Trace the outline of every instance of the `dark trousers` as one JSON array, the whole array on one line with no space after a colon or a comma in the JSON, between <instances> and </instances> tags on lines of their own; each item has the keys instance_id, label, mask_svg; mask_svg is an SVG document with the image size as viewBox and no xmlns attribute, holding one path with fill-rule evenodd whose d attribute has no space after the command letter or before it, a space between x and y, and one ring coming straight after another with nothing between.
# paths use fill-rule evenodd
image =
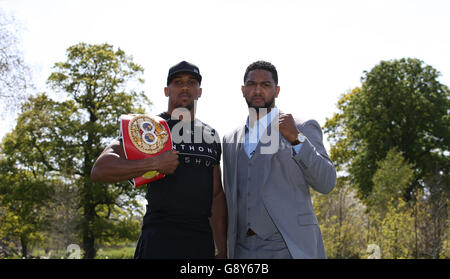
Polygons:
<instances>
[{"instance_id":1,"label":"dark trousers","mask_svg":"<svg viewBox=\"0 0 450 279\"><path fill-rule=\"evenodd\" d=\"M157 224L146 226L142 229L135 252L134 259L203 259L214 258L215 252L213 237L211 231L198 231L180 227L173 225Z\"/></svg>"}]
</instances>

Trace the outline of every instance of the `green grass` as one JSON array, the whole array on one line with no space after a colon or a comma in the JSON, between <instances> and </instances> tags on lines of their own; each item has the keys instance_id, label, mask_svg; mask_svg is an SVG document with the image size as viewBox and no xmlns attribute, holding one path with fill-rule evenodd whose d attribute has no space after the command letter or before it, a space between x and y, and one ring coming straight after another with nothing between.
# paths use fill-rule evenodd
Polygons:
<instances>
[{"instance_id":1,"label":"green grass","mask_svg":"<svg viewBox=\"0 0 450 279\"><path fill-rule=\"evenodd\" d=\"M95 259L132 259L134 255L135 249L135 245L135 244L117 247L103 247L98 249ZM50 256L51 259L66 259L68 255L65 250L52 250ZM37 248L32 250L31 257L34 258L39 258L48 257L49 255L45 253L44 249ZM81 255L80 256L82 259L83 255L83 251L80 251ZM21 258L20 256L10 257L13 258Z\"/></svg>"},{"instance_id":2,"label":"green grass","mask_svg":"<svg viewBox=\"0 0 450 279\"><path fill-rule=\"evenodd\" d=\"M135 250L135 246L130 246L126 247L108 248L102 248L97 251L97 254L96 259L132 259L134 255Z\"/></svg>"}]
</instances>

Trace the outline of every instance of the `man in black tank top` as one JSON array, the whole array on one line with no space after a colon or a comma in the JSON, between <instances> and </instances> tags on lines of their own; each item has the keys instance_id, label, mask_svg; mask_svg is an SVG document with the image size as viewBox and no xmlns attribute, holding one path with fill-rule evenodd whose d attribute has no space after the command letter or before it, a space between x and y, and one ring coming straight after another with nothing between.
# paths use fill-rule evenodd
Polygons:
<instances>
[{"instance_id":1,"label":"man in black tank top","mask_svg":"<svg viewBox=\"0 0 450 279\"><path fill-rule=\"evenodd\" d=\"M215 258L215 245L218 251L216 258L226 258L226 202L222 187L220 167L221 147L219 138L215 130L206 124L195 118L195 103L202 94L200 73L197 66L184 61L170 68L166 86L164 89L165 95L169 98L168 111L158 115L166 120L171 131L174 150L165 152L155 157L141 160L126 160L123 151L122 141L118 140L107 147L97 160L92 170L91 178L97 181L112 182L127 180L141 175L152 169L167 175L163 178L148 184L146 198L148 202L141 233L135 252L135 258Z\"/></svg>"}]
</instances>

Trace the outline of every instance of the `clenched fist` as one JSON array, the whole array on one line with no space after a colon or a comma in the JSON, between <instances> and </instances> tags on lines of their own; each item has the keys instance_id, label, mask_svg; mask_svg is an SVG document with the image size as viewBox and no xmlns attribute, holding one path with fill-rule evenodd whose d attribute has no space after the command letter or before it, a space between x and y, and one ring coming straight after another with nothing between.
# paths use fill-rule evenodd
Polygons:
<instances>
[{"instance_id":1,"label":"clenched fist","mask_svg":"<svg viewBox=\"0 0 450 279\"><path fill-rule=\"evenodd\" d=\"M179 159L178 161L179 156L178 154L179 152L174 150L170 150L161 154L156 157L157 161L157 166L156 170L161 173L166 174L173 174L178 166L179 164Z\"/></svg>"},{"instance_id":2,"label":"clenched fist","mask_svg":"<svg viewBox=\"0 0 450 279\"><path fill-rule=\"evenodd\" d=\"M292 115L290 114L280 114L279 119L279 130L284 137L291 143L294 143L297 139L299 132L296 127L295 122Z\"/></svg>"}]
</instances>

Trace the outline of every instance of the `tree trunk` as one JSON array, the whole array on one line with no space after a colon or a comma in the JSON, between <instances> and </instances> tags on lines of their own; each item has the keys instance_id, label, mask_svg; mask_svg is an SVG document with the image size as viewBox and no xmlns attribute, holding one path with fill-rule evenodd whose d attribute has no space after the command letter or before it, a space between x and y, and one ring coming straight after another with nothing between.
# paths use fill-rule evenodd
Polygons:
<instances>
[{"instance_id":1,"label":"tree trunk","mask_svg":"<svg viewBox=\"0 0 450 279\"><path fill-rule=\"evenodd\" d=\"M96 254L95 242L94 225L95 217L96 219L95 205L97 201L93 191L94 186L91 182L90 175L93 164L95 160L92 155L91 147L94 140L94 133L90 130L88 130L87 139L83 147L84 155L84 163L83 170L85 177L84 186L84 207L85 227L83 232L84 259L91 259L95 258ZM94 114L90 113L91 125L95 122L96 118Z\"/></svg>"},{"instance_id":2,"label":"tree trunk","mask_svg":"<svg viewBox=\"0 0 450 279\"><path fill-rule=\"evenodd\" d=\"M84 217L82 234L83 244L84 255L83 258L86 259L91 259L95 258L96 254L95 242L95 238L93 230L93 225L95 217L94 207L89 203L84 205L84 212L85 210Z\"/></svg>"},{"instance_id":3,"label":"tree trunk","mask_svg":"<svg viewBox=\"0 0 450 279\"><path fill-rule=\"evenodd\" d=\"M22 251L22 258L26 258L25 259L29 256L27 255L28 253L28 246L27 248L28 243L27 238L25 236L21 236L20 238Z\"/></svg>"}]
</instances>

